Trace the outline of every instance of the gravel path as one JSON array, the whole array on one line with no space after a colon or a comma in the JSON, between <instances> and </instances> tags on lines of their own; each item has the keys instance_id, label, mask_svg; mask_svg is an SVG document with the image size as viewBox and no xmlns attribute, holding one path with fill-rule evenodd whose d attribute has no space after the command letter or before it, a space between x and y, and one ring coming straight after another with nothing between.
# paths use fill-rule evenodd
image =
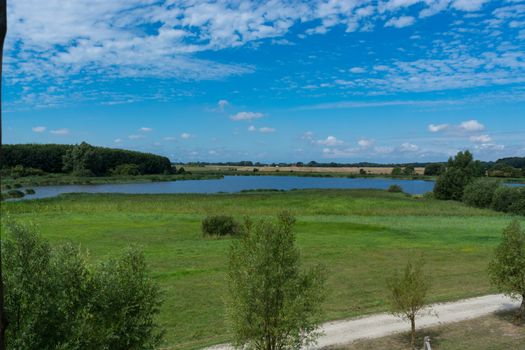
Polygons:
<instances>
[{"instance_id":1,"label":"gravel path","mask_svg":"<svg viewBox=\"0 0 525 350\"><path fill-rule=\"evenodd\" d=\"M388 314L378 314L370 316L326 323L321 327L324 335L319 338L318 344L310 349L319 349L332 346L348 344L359 339L368 338L377 338L396 333L409 331L409 323L394 317ZM489 295L480 297L462 300L454 302L431 305L432 312L419 317L416 322L418 328L422 328L440 325L440 324L457 322L483 316L500 311L507 311L515 309L519 306L519 302L511 299L502 295ZM232 350L232 347L228 345L219 345L207 349L210 350Z\"/></svg>"}]
</instances>

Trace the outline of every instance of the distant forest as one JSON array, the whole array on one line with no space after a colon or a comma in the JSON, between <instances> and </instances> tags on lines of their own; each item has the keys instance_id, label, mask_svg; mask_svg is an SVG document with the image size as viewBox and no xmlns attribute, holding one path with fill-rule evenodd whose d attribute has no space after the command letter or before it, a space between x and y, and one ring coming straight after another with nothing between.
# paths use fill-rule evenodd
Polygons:
<instances>
[{"instance_id":1,"label":"distant forest","mask_svg":"<svg viewBox=\"0 0 525 350\"><path fill-rule=\"evenodd\" d=\"M173 169L170 160L166 157L152 154L133 151L92 146L86 143L82 143L78 145L48 144L25 144L3 145L0 157L0 166L4 172L9 169L16 169L28 172L63 173L86 176L99 176L110 175L120 172L132 172L136 175L143 174L154 174L171 173Z\"/></svg>"},{"instance_id":2,"label":"distant forest","mask_svg":"<svg viewBox=\"0 0 525 350\"><path fill-rule=\"evenodd\" d=\"M403 163L373 163L369 162L349 163L336 163L338 162L321 163L314 161L306 163L301 162L293 163L264 163L248 161L242 161L238 162L195 162L187 163L188 165L201 166L211 165L228 166L236 166L240 167L244 166L251 167L274 166L287 167L291 166L306 167L388 167L405 167L424 168L432 164L441 165L445 165L447 162L425 162ZM506 158L500 159L494 162L479 162L488 169L492 168L498 164L511 166L511 167L525 170L525 157L515 157L511 158Z\"/></svg>"}]
</instances>

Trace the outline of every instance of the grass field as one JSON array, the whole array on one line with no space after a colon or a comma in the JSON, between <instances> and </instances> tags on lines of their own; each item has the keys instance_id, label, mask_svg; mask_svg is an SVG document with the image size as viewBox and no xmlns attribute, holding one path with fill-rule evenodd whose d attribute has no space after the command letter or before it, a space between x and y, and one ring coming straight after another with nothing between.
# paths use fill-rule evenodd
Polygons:
<instances>
[{"instance_id":1,"label":"grass field","mask_svg":"<svg viewBox=\"0 0 525 350\"><path fill-rule=\"evenodd\" d=\"M161 318L166 330L166 347L170 349L189 349L229 341L229 336L224 313L225 282L228 251L231 239L203 239L200 230L200 222L207 214L231 214L240 219L245 216L256 218L271 216L283 209L291 209L298 219L297 239L305 265L323 263L330 273L327 282L328 298L325 304L325 319L337 319L376 312L385 310L385 279L394 269L402 266L410 256L424 254L434 282L430 302L451 300L495 292L490 286L486 271L493 248L498 242L502 230L513 218L493 211L469 208L460 203L419 199L383 191L359 190L308 190L286 192L202 195L71 195L43 200L2 203L2 218L7 212L20 221L31 221L38 225L43 236L55 243L72 241L89 250L91 259L95 260L110 256L131 242L143 246L153 275L164 291L164 303Z\"/></svg>"}]
</instances>

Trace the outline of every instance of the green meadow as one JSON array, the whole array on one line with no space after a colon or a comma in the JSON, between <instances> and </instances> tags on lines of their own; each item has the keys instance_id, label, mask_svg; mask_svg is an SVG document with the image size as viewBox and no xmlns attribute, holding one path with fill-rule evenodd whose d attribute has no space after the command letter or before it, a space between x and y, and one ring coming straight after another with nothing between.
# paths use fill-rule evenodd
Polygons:
<instances>
[{"instance_id":1,"label":"green meadow","mask_svg":"<svg viewBox=\"0 0 525 350\"><path fill-rule=\"evenodd\" d=\"M297 218L297 241L305 265L322 263L326 268L328 296L324 307L326 321L385 311L385 280L395 269L403 266L408 258L424 256L433 280L431 302L452 300L494 292L487 275L487 265L503 229L512 220L511 216L488 210L473 209L457 202L438 201L379 191L363 190L305 190L301 191L203 195L95 195L73 194L50 199L2 203L2 219L8 214L15 219L36 224L43 237L56 244L70 240L89 252L89 259L94 261L113 255L128 244L137 244L142 247L147 257L152 275L162 288L164 301L161 316L166 332L166 349L191 349L228 341L229 336L224 304L226 289L227 256L232 239L215 239L203 238L200 227L202 219L207 215L232 215L241 220L245 217L258 218L270 217L284 209L291 210Z\"/></svg>"}]
</instances>

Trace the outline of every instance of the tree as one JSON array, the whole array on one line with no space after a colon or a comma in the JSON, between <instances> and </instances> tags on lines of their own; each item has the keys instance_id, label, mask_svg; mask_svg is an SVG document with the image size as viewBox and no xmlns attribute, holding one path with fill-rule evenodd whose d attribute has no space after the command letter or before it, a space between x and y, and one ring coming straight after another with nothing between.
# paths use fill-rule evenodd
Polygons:
<instances>
[{"instance_id":1,"label":"tree","mask_svg":"<svg viewBox=\"0 0 525 350\"><path fill-rule=\"evenodd\" d=\"M442 174L445 168L445 167L443 164L439 163L431 163L426 166L424 171L424 175L429 176L438 176Z\"/></svg>"},{"instance_id":2,"label":"tree","mask_svg":"<svg viewBox=\"0 0 525 350\"><path fill-rule=\"evenodd\" d=\"M406 166L403 170L403 175L411 176L415 174L416 172L414 166L409 165L411 166Z\"/></svg>"},{"instance_id":3,"label":"tree","mask_svg":"<svg viewBox=\"0 0 525 350\"><path fill-rule=\"evenodd\" d=\"M434 190L435 197L438 199L447 200L460 200L462 199L465 187L476 177L483 176L484 169L479 161L473 161L473 155L468 151L463 152L459 152L455 158L450 158L448 162L445 170L438 178L435 185Z\"/></svg>"},{"instance_id":4,"label":"tree","mask_svg":"<svg viewBox=\"0 0 525 350\"><path fill-rule=\"evenodd\" d=\"M85 142L83 142L67 151L63 158L64 165L63 170L71 173L76 176L92 176L101 174L101 159L95 148Z\"/></svg>"},{"instance_id":5,"label":"tree","mask_svg":"<svg viewBox=\"0 0 525 350\"><path fill-rule=\"evenodd\" d=\"M1 102L2 90L1 86L3 81L2 77L3 57L3 48L7 30L7 11L6 0L0 0L0 159L3 153L2 144L2 104ZM5 333L8 323L5 313L4 302L4 283L2 265L2 260L3 254L1 244L3 238L0 235L0 350L4 350L6 346L5 339Z\"/></svg>"},{"instance_id":6,"label":"tree","mask_svg":"<svg viewBox=\"0 0 525 350\"><path fill-rule=\"evenodd\" d=\"M494 256L489 266L489 271L491 278L493 284L497 287L499 291L514 298L521 299L521 305L515 319L520 322L525 319L525 233L521 228L518 220L514 220L503 232L501 243L495 249Z\"/></svg>"},{"instance_id":7,"label":"tree","mask_svg":"<svg viewBox=\"0 0 525 350\"><path fill-rule=\"evenodd\" d=\"M299 252L295 246L295 237L293 231L295 220L289 213L284 212L278 215L278 223L267 221L246 224L247 235L232 245L229 266L229 315L234 337L234 344L238 347L257 350L299 349L303 346L314 343L319 334L317 330L321 320L321 306L324 296L324 274L319 266L312 268L306 272L302 272Z\"/></svg>"},{"instance_id":8,"label":"tree","mask_svg":"<svg viewBox=\"0 0 525 350\"><path fill-rule=\"evenodd\" d=\"M9 237L2 239L3 261L5 268L5 306L7 318L10 322L6 334L8 349L113 349L117 350L144 349L154 349L159 345L162 335L157 322L160 304L158 288L148 276L143 254L135 248L129 248L120 256L96 265L88 265L85 254L74 245L68 244L54 248L37 234L33 227L21 225L8 220L2 229Z\"/></svg>"},{"instance_id":9,"label":"tree","mask_svg":"<svg viewBox=\"0 0 525 350\"><path fill-rule=\"evenodd\" d=\"M431 286L430 276L423 274L424 261L422 259L414 265L409 260L402 274L396 271L393 277L387 280L387 284L389 292L389 300L390 312L395 316L410 321L411 325L411 347L415 349L416 327L416 319L424 309L426 305L427 294Z\"/></svg>"},{"instance_id":10,"label":"tree","mask_svg":"<svg viewBox=\"0 0 525 350\"><path fill-rule=\"evenodd\" d=\"M401 167L394 167L391 172L391 175L395 176L399 176L402 175L402 171L403 172Z\"/></svg>"}]
</instances>

